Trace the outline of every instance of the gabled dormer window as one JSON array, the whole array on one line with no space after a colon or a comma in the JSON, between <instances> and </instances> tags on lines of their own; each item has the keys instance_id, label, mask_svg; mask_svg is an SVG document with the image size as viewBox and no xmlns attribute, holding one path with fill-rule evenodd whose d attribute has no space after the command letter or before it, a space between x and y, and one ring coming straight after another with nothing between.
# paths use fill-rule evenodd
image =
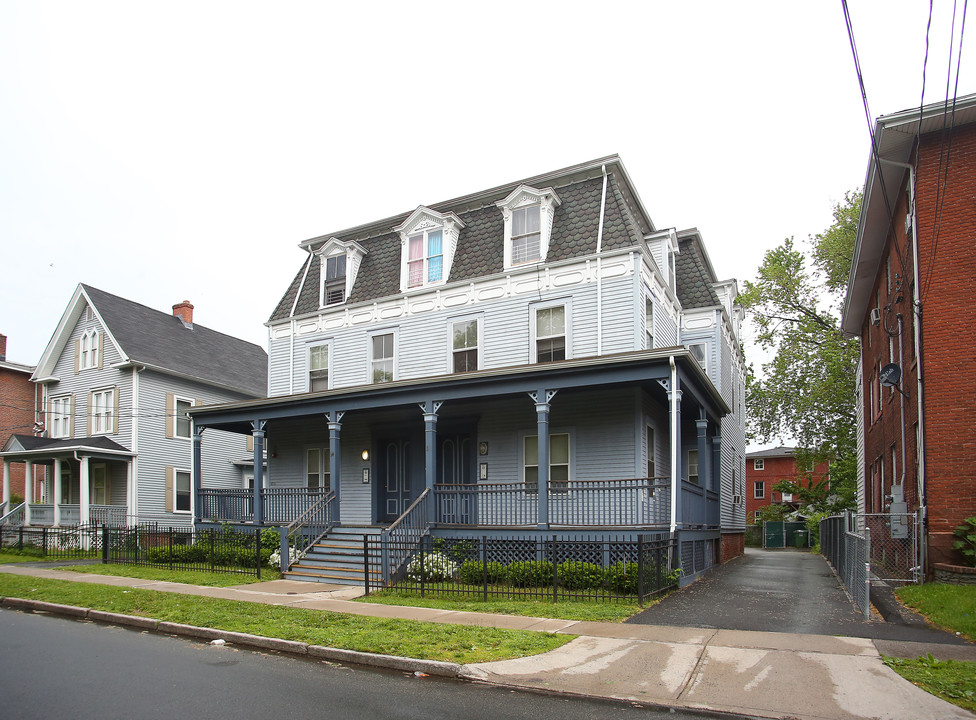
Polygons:
<instances>
[{"instance_id":1,"label":"gabled dormer window","mask_svg":"<svg viewBox=\"0 0 976 720\"><path fill-rule=\"evenodd\" d=\"M350 294L359 268L366 251L363 247L354 241L343 241L332 237L313 253L320 258L320 307L342 304Z\"/></svg>"},{"instance_id":2,"label":"gabled dormer window","mask_svg":"<svg viewBox=\"0 0 976 720\"><path fill-rule=\"evenodd\" d=\"M401 236L401 291L442 284L448 279L460 231L465 225L454 213L442 213L420 206L402 224L394 228Z\"/></svg>"},{"instance_id":3,"label":"gabled dormer window","mask_svg":"<svg viewBox=\"0 0 976 720\"><path fill-rule=\"evenodd\" d=\"M548 253L555 208L560 204L560 200L551 187L541 190L522 185L503 200L495 203L503 212L504 228L504 268L508 269L521 265L545 261Z\"/></svg>"}]
</instances>

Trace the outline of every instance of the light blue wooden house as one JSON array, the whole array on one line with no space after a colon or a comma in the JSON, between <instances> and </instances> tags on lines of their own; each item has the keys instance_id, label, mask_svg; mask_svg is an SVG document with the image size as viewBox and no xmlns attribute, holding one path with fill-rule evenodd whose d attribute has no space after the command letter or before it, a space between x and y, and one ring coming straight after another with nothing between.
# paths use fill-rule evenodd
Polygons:
<instances>
[{"instance_id":1,"label":"light blue wooden house","mask_svg":"<svg viewBox=\"0 0 976 720\"><path fill-rule=\"evenodd\" d=\"M304 241L302 264L269 320L269 398L191 409L199 453L213 429L252 436L255 458L267 448L267 475L257 474L253 489L221 490L210 482L205 468L197 473L197 520L283 524L315 516L325 540L396 532L443 537L554 535L631 537L648 530L676 533L686 578L741 550L744 527L744 370L740 348L736 282L716 277L699 232L659 228L653 223L618 156L613 156L523 180ZM316 566L304 560L292 568L293 575L341 583L342 571L327 559Z\"/></svg>"}]
</instances>

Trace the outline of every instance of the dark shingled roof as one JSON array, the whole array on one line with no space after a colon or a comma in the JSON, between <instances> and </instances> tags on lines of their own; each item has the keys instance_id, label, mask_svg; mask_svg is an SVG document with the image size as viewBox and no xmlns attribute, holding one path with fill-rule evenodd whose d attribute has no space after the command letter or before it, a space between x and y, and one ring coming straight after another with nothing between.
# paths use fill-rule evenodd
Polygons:
<instances>
[{"instance_id":1,"label":"dark shingled roof","mask_svg":"<svg viewBox=\"0 0 976 720\"><path fill-rule=\"evenodd\" d=\"M94 450L102 450L129 453L128 449L105 436L98 436L79 438L54 439L20 434L14 434L9 439L6 446L11 448L15 440L26 452L40 449L49 450L84 447Z\"/></svg>"},{"instance_id":2,"label":"dark shingled roof","mask_svg":"<svg viewBox=\"0 0 976 720\"><path fill-rule=\"evenodd\" d=\"M519 182L498 188L474 202L469 197L458 203L450 202L428 206L442 213L455 212L464 225L460 232L448 282L466 281L503 272L503 212L493 203L504 198L518 186ZM579 180L566 179L561 186L557 178L538 187L553 187L561 202L555 209L547 261L553 262L595 253L602 193L602 176ZM351 304L400 294L400 236L392 230L411 214L405 213L385 221L386 230L372 228L373 234L361 228L336 235L338 239L345 241L355 240L367 250L348 300ZM610 169L603 232L603 248L609 250L638 245L642 236L639 225L630 212L621 192L616 174ZM319 311L319 263L313 260L304 281L306 259L270 318L271 323L290 317L293 304L295 317ZM303 290L296 306L294 300L301 284ZM322 236L321 243L325 242L329 236Z\"/></svg>"},{"instance_id":3,"label":"dark shingled roof","mask_svg":"<svg viewBox=\"0 0 976 720\"><path fill-rule=\"evenodd\" d=\"M177 316L158 311L83 284L84 290L108 329L128 358L135 363L146 364L184 376L234 389L251 396L265 397L267 384L267 354L262 348L254 344L215 331L195 323L188 329Z\"/></svg>"},{"instance_id":4,"label":"dark shingled roof","mask_svg":"<svg viewBox=\"0 0 976 720\"><path fill-rule=\"evenodd\" d=\"M716 306L721 304L719 299L712 286L716 279L712 277L702 253L697 237L680 238L679 245L679 253L675 258L676 281L677 294L682 305L686 309L690 309Z\"/></svg>"}]
</instances>

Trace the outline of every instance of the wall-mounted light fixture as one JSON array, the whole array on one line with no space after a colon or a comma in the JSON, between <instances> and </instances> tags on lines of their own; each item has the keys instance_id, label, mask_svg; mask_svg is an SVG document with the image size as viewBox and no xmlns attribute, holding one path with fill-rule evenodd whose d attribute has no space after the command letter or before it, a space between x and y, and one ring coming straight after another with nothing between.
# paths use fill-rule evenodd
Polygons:
<instances>
[{"instance_id":1,"label":"wall-mounted light fixture","mask_svg":"<svg viewBox=\"0 0 976 720\"><path fill-rule=\"evenodd\" d=\"M368 461L369 459L369 450L367 449L363 449L361 455L363 461Z\"/></svg>"}]
</instances>

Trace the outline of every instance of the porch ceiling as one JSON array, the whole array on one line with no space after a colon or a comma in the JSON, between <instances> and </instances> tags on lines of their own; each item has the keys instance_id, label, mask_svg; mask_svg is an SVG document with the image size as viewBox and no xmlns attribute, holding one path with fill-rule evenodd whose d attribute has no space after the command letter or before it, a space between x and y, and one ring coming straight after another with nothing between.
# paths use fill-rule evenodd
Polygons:
<instances>
[{"instance_id":1,"label":"porch ceiling","mask_svg":"<svg viewBox=\"0 0 976 720\"><path fill-rule=\"evenodd\" d=\"M451 401L518 395L537 391L636 385L660 393L658 381L671 378L670 358L674 358L682 389L700 403L711 417L718 419L731 411L696 361L683 346L543 364L526 365L492 370L371 385L196 408L189 410L197 425L250 434L252 421L325 414L334 411L350 411L416 405L430 400Z\"/></svg>"}]
</instances>

